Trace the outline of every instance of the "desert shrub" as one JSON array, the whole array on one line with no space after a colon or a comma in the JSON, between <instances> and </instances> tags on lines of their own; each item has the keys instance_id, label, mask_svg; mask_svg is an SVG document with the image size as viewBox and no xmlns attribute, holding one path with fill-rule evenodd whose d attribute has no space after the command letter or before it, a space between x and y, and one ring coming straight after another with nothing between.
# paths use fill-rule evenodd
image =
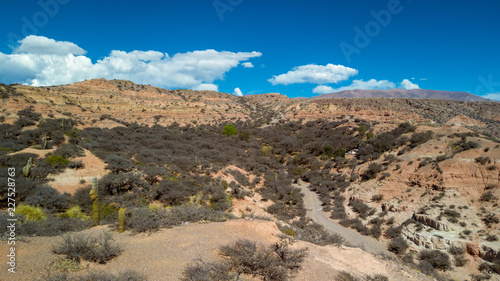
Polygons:
<instances>
[{"instance_id":1,"label":"desert shrub","mask_svg":"<svg viewBox=\"0 0 500 281\"><path fill-rule=\"evenodd\" d=\"M46 219L47 217L46 213L39 207L35 207L23 204L21 204L17 206L15 213L24 216L26 221L41 221Z\"/></svg>"},{"instance_id":2,"label":"desert shrub","mask_svg":"<svg viewBox=\"0 0 500 281\"><path fill-rule=\"evenodd\" d=\"M63 210L69 208L69 200L70 194L66 193L61 194L60 192L50 186L42 184L43 185L38 185L32 190L30 195L26 197L27 198L23 201L27 204L35 206L39 206L46 209L51 210Z\"/></svg>"},{"instance_id":3,"label":"desert shrub","mask_svg":"<svg viewBox=\"0 0 500 281\"><path fill-rule=\"evenodd\" d=\"M139 191L145 188L149 187L148 183L141 179L138 175L130 173L121 173L119 174L110 174L106 175L99 180L99 195L103 197L107 195L116 195L121 194L127 191L133 191L131 190Z\"/></svg>"},{"instance_id":4,"label":"desert shrub","mask_svg":"<svg viewBox=\"0 0 500 281\"><path fill-rule=\"evenodd\" d=\"M346 218L347 216L344 206L335 206L332 211L330 217L330 218L335 219L339 219L341 220Z\"/></svg>"},{"instance_id":5,"label":"desert shrub","mask_svg":"<svg viewBox=\"0 0 500 281\"><path fill-rule=\"evenodd\" d=\"M67 159L69 158L76 157L81 157L85 155L83 148L79 146L72 144L62 144L57 147L57 149L52 154L57 155Z\"/></svg>"},{"instance_id":6,"label":"desert shrub","mask_svg":"<svg viewBox=\"0 0 500 281\"><path fill-rule=\"evenodd\" d=\"M417 266L417 270L418 269L423 273L430 276L434 276L438 275L436 271L431 263L425 260L420 260Z\"/></svg>"},{"instance_id":7,"label":"desert shrub","mask_svg":"<svg viewBox=\"0 0 500 281\"><path fill-rule=\"evenodd\" d=\"M251 134L250 132L241 132L238 136L241 141L250 142L250 138Z\"/></svg>"},{"instance_id":8,"label":"desert shrub","mask_svg":"<svg viewBox=\"0 0 500 281\"><path fill-rule=\"evenodd\" d=\"M377 224L371 227L369 235L377 239L382 235L382 232L381 225Z\"/></svg>"},{"instance_id":9,"label":"desert shrub","mask_svg":"<svg viewBox=\"0 0 500 281\"><path fill-rule=\"evenodd\" d=\"M467 260L464 255L459 255L461 256L456 256L454 259L454 265L458 267L462 267L466 265L468 261Z\"/></svg>"},{"instance_id":10,"label":"desert shrub","mask_svg":"<svg viewBox=\"0 0 500 281\"><path fill-rule=\"evenodd\" d=\"M453 223L458 223L458 219L461 218L461 214L458 212L454 210L449 209L445 209L447 210L444 210L443 214L448 220L449 221Z\"/></svg>"},{"instance_id":11,"label":"desert shrub","mask_svg":"<svg viewBox=\"0 0 500 281\"><path fill-rule=\"evenodd\" d=\"M459 256L465 254L465 252L464 248L453 246L449 248L448 251L451 255L455 256Z\"/></svg>"},{"instance_id":12,"label":"desert shrub","mask_svg":"<svg viewBox=\"0 0 500 281\"><path fill-rule=\"evenodd\" d=\"M493 273L500 274L500 260L498 259L492 263L486 262L482 262L479 267L479 270L482 272L489 273Z\"/></svg>"},{"instance_id":13,"label":"desert shrub","mask_svg":"<svg viewBox=\"0 0 500 281\"><path fill-rule=\"evenodd\" d=\"M465 136L462 136L461 140L457 142L452 142L448 145L453 149L454 153L457 153L471 149L476 148L480 145L479 144L475 142L469 141L468 142Z\"/></svg>"},{"instance_id":14,"label":"desert shrub","mask_svg":"<svg viewBox=\"0 0 500 281\"><path fill-rule=\"evenodd\" d=\"M366 276L366 281L389 281L389 278L387 276L380 274L376 274L372 275Z\"/></svg>"},{"instance_id":15,"label":"desert shrub","mask_svg":"<svg viewBox=\"0 0 500 281\"><path fill-rule=\"evenodd\" d=\"M91 188L89 185L88 187L84 187L77 189L75 193L70 197L70 202L73 204L80 206L84 212L89 213L92 208L92 201L90 197L90 192Z\"/></svg>"},{"instance_id":16,"label":"desert shrub","mask_svg":"<svg viewBox=\"0 0 500 281\"><path fill-rule=\"evenodd\" d=\"M361 280L357 278L353 275L346 271L340 271L338 275L335 277L335 281L359 281Z\"/></svg>"},{"instance_id":17,"label":"desert shrub","mask_svg":"<svg viewBox=\"0 0 500 281\"><path fill-rule=\"evenodd\" d=\"M500 219L494 214L492 213L487 215L481 220L489 227L490 227L494 224L496 224L500 222Z\"/></svg>"},{"instance_id":18,"label":"desert shrub","mask_svg":"<svg viewBox=\"0 0 500 281\"><path fill-rule=\"evenodd\" d=\"M48 162L42 161L36 161L35 164L36 165L32 170L30 174L30 177L34 179L42 180L46 180L49 174L55 175L60 173L64 171L64 169L51 166Z\"/></svg>"},{"instance_id":19,"label":"desert shrub","mask_svg":"<svg viewBox=\"0 0 500 281\"><path fill-rule=\"evenodd\" d=\"M168 171L163 167L149 166L144 166L140 168L143 172L143 174L144 180L148 182L149 184L154 185L160 182L162 176L168 175Z\"/></svg>"},{"instance_id":20,"label":"desert shrub","mask_svg":"<svg viewBox=\"0 0 500 281\"><path fill-rule=\"evenodd\" d=\"M483 165L484 165L491 162L490 158L488 157L476 157L475 160L475 162L480 164Z\"/></svg>"},{"instance_id":21,"label":"desert shrub","mask_svg":"<svg viewBox=\"0 0 500 281\"><path fill-rule=\"evenodd\" d=\"M154 197L166 205L178 205L189 200L189 196L194 195L196 192L195 188L190 182L164 179L162 180L154 191Z\"/></svg>"},{"instance_id":22,"label":"desert shrub","mask_svg":"<svg viewBox=\"0 0 500 281\"><path fill-rule=\"evenodd\" d=\"M163 208L139 208L131 211L128 215L126 221L126 228L131 230L135 232L149 232L156 231L165 226L166 224L167 210Z\"/></svg>"},{"instance_id":23,"label":"desert shrub","mask_svg":"<svg viewBox=\"0 0 500 281\"><path fill-rule=\"evenodd\" d=\"M354 199L349 202L349 205L353 211L359 214L359 217L364 218L365 218L370 215L371 211L372 213L372 208L370 207L365 203L359 199Z\"/></svg>"},{"instance_id":24,"label":"desert shrub","mask_svg":"<svg viewBox=\"0 0 500 281\"><path fill-rule=\"evenodd\" d=\"M30 106L25 108L19 111L18 111L17 115L21 118L25 118L34 121L38 121L42 115L40 113L34 112L34 106L32 105Z\"/></svg>"},{"instance_id":25,"label":"desert shrub","mask_svg":"<svg viewBox=\"0 0 500 281\"><path fill-rule=\"evenodd\" d=\"M227 136L235 135L237 134L237 130L235 128L233 124L229 123L230 124L225 125L222 131L222 135L223 134Z\"/></svg>"},{"instance_id":26,"label":"desert shrub","mask_svg":"<svg viewBox=\"0 0 500 281\"><path fill-rule=\"evenodd\" d=\"M486 241L493 242L498 241L498 237L495 235L488 234L486 238L485 239Z\"/></svg>"},{"instance_id":27,"label":"desert shrub","mask_svg":"<svg viewBox=\"0 0 500 281\"><path fill-rule=\"evenodd\" d=\"M104 202L99 204L99 209L100 223L102 224L106 224L115 223L117 220L117 215L119 208L113 203L108 203ZM121 204L124 205L126 204Z\"/></svg>"},{"instance_id":28,"label":"desert shrub","mask_svg":"<svg viewBox=\"0 0 500 281\"><path fill-rule=\"evenodd\" d=\"M90 271L83 275L75 276L71 277L65 272L53 272L49 270L42 277L39 281L145 281L148 279L143 275L135 271L131 270L127 270L116 275L102 271Z\"/></svg>"},{"instance_id":29,"label":"desert shrub","mask_svg":"<svg viewBox=\"0 0 500 281\"><path fill-rule=\"evenodd\" d=\"M492 190L488 191L482 194L480 198L480 201L487 202L489 202L494 201L498 199L495 195L494 197Z\"/></svg>"},{"instance_id":30,"label":"desert shrub","mask_svg":"<svg viewBox=\"0 0 500 281\"><path fill-rule=\"evenodd\" d=\"M37 222L31 221L27 221L23 223L19 226L19 234L23 235L36 236L56 236L64 233L71 232L80 231L88 228L92 226L92 222L87 219L72 218L68 217L67 218L63 218L56 216L47 216L47 219L42 221Z\"/></svg>"},{"instance_id":31,"label":"desert shrub","mask_svg":"<svg viewBox=\"0 0 500 281\"><path fill-rule=\"evenodd\" d=\"M451 269L451 263L449 257L447 254L438 250L423 250L419 255L419 257L418 257L420 261L425 261L431 264L434 269L439 269L445 271Z\"/></svg>"},{"instance_id":32,"label":"desert shrub","mask_svg":"<svg viewBox=\"0 0 500 281\"><path fill-rule=\"evenodd\" d=\"M429 159L425 158L424 159L420 161L418 167L420 168L425 166L429 164Z\"/></svg>"},{"instance_id":33,"label":"desert shrub","mask_svg":"<svg viewBox=\"0 0 500 281\"><path fill-rule=\"evenodd\" d=\"M406 254L402 257L402 261L407 264L413 264L414 262L414 258L412 253L408 253Z\"/></svg>"},{"instance_id":34,"label":"desert shrub","mask_svg":"<svg viewBox=\"0 0 500 281\"><path fill-rule=\"evenodd\" d=\"M486 169L489 171L492 171L496 170L496 166L494 165L489 165L489 167L488 165Z\"/></svg>"},{"instance_id":35,"label":"desert shrub","mask_svg":"<svg viewBox=\"0 0 500 281\"><path fill-rule=\"evenodd\" d=\"M230 169L232 170L228 170L228 173L230 173L240 185L245 186L249 186L250 184L250 183L247 177L237 170L236 170Z\"/></svg>"},{"instance_id":36,"label":"desert shrub","mask_svg":"<svg viewBox=\"0 0 500 281\"><path fill-rule=\"evenodd\" d=\"M424 131L426 132L415 133L411 136L410 141L410 147L413 148L428 141L428 140L432 139L433 134L432 131Z\"/></svg>"},{"instance_id":37,"label":"desert shrub","mask_svg":"<svg viewBox=\"0 0 500 281\"><path fill-rule=\"evenodd\" d=\"M380 164L376 163L373 163L369 165L368 169L364 171L363 175L363 179L365 180L369 180L375 178L376 178L377 174L382 171L382 167Z\"/></svg>"},{"instance_id":38,"label":"desert shrub","mask_svg":"<svg viewBox=\"0 0 500 281\"><path fill-rule=\"evenodd\" d=\"M169 225L178 225L184 222L193 222L205 221L218 222L225 221L233 217L230 215L220 211L216 211L210 208L204 206L188 205L182 205L170 209L167 215L167 221Z\"/></svg>"},{"instance_id":39,"label":"desert shrub","mask_svg":"<svg viewBox=\"0 0 500 281\"><path fill-rule=\"evenodd\" d=\"M14 126L22 128L25 127L36 125L36 122L27 118L21 117L14 123Z\"/></svg>"},{"instance_id":40,"label":"desert shrub","mask_svg":"<svg viewBox=\"0 0 500 281\"><path fill-rule=\"evenodd\" d=\"M75 218L83 220L87 218L86 217L80 206L74 206L72 207L63 213L61 213L60 212L59 217L64 218Z\"/></svg>"},{"instance_id":41,"label":"desert shrub","mask_svg":"<svg viewBox=\"0 0 500 281\"><path fill-rule=\"evenodd\" d=\"M76 161L72 161L68 164L68 168L75 169L83 169L85 167L84 163L80 160Z\"/></svg>"},{"instance_id":42,"label":"desert shrub","mask_svg":"<svg viewBox=\"0 0 500 281\"><path fill-rule=\"evenodd\" d=\"M131 171L133 167L133 164L131 160L126 158L119 155L109 154L110 155L106 156L104 160L107 164L106 169L110 169L113 174L125 173Z\"/></svg>"},{"instance_id":43,"label":"desert shrub","mask_svg":"<svg viewBox=\"0 0 500 281\"><path fill-rule=\"evenodd\" d=\"M318 245L322 246L327 245L334 245L339 246L344 243L344 239L340 235L336 234L332 234L326 231L323 226L314 222L301 219L302 220L294 221L292 224L295 230L297 239L309 242Z\"/></svg>"},{"instance_id":44,"label":"desert shrub","mask_svg":"<svg viewBox=\"0 0 500 281\"><path fill-rule=\"evenodd\" d=\"M70 161L63 157L59 155L53 155L46 157L44 161L52 167L58 169L64 169L70 162Z\"/></svg>"},{"instance_id":45,"label":"desert shrub","mask_svg":"<svg viewBox=\"0 0 500 281\"><path fill-rule=\"evenodd\" d=\"M396 236L398 237L394 237L390 242L388 246L389 251L393 252L398 255L402 255L407 250L409 246L405 239L400 236Z\"/></svg>"},{"instance_id":46,"label":"desert shrub","mask_svg":"<svg viewBox=\"0 0 500 281\"><path fill-rule=\"evenodd\" d=\"M289 249L289 244L285 241L278 242L267 247L260 245L248 240L238 240L233 244L220 247L219 254L225 261L230 271L232 271L238 276L243 274L259 278L263 280L289 280L297 272L301 269L301 265L307 255L307 249L303 249L293 250Z\"/></svg>"},{"instance_id":47,"label":"desert shrub","mask_svg":"<svg viewBox=\"0 0 500 281\"><path fill-rule=\"evenodd\" d=\"M384 196L383 194L375 194L377 195L373 195L371 199L372 201L377 202L381 202L383 200Z\"/></svg>"},{"instance_id":48,"label":"desert shrub","mask_svg":"<svg viewBox=\"0 0 500 281\"><path fill-rule=\"evenodd\" d=\"M488 190L493 189L497 186L494 184L490 184L485 186L485 190Z\"/></svg>"},{"instance_id":49,"label":"desert shrub","mask_svg":"<svg viewBox=\"0 0 500 281\"><path fill-rule=\"evenodd\" d=\"M292 229L285 229L283 233L289 236L294 237L296 236L296 232Z\"/></svg>"},{"instance_id":50,"label":"desert shrub","mask_svg":"<svg viewBox=\"0 0 500 281\"><path fill-rule=\"evenodd\" d=\"M57 254L61 254L66 256L66 258L80 262L82 259L88 261L100 263L102 264L121 254L122 248L113 241L112 235L108 232L104 232L98 236L92 236L82 234L66 235L61 236L63 240L57 245L53 247L53 252Z\"/></svg>"},{"instance_id":51,"label":"desert shrub","mask_svg":"<svg viewBox=\"0 0 500 281\"><path fill-rule=\"evenodd\" d=\"M234 273L230 272L227 265L223 263L219 262L214 262L210 263L204 262L200 259L196 260L196 261L189 264L185 267L181 281L230 281L235 280Z\"/></svg>"}]
</instances>

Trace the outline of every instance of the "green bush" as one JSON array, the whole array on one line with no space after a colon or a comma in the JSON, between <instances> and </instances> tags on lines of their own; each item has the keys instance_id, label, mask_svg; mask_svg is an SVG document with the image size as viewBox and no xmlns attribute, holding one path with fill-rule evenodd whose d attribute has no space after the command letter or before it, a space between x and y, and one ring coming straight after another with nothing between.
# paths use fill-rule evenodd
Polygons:
<instances>
[{"instance_id":1,"label":"green bush","mask_svg":"<svg viewBox=\"0 0 500 281\"><path fill-rule=\"evenodd\" d=\"M33 207L28 205L21 204L17 206L15 213L17 214L24 215L27 222L28 221L40 221L45 220L47 219L47 215L45 213L41 208L37 207Z\"/></svg>"},{"instance_id":2,"label":"green bush","mask_svg":"<svg viewBox=\"0 0 500 281\"><path fill-rule=\"evenodd\" d=\"M84 220L88 218L84 213L80 207L81 206L74 206L70 208L70 209L63 213L59 214L59 217L64 218L76 218L82 220Z\"/></svg>"},{"instance_id":3,"label":"green bush","mask_svg":"<svg viewBox=\"0 0 500 281\"><path fill-rule=\"evenodd\" d=\"M51 155L45 159L45 162L49 164L51 167L56 168L66 168L66 166L72 161L70 161L63 157L58 155Z\"/></svg>"},{"instance_id":4,"label":"green bush","mask_svg":"<svg viewBox=\"0 0 500 281\"><path fill-rule=\"evenodd\" d=\"M227 136L235 135L237 134L237 130L235 129L234 124L233 126L230 122L229 124L225 125L223 129L222 134L226 135Z\"/></svg>"},{"instance_id":5,"label":"green bush","mask_svg":"<svg viewBox=\"0 0 500 281\"><path fill-rule=\"evenodd\" d=\"M285 234L289 236L294 237L296 236L296 232L294 230L290 229L286 229L284 232Z\"/></svg>"}]
</instances>

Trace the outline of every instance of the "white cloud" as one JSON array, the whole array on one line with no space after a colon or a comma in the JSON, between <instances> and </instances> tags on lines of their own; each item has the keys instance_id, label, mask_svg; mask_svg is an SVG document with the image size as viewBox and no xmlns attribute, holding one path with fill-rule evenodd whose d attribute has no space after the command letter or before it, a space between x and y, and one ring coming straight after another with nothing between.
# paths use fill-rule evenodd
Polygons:
<instances>
[{"instance_id":1,"label":"white cloud","mask_svg":"<svg viewBox=\"0 0 500 281\"><path fill-rule=\"evenodd\" d=\"M285 85L297 83L309 83L322 84L337 83L346 80L351 76L358 74L356 69L351 68L340 65L328 64L325 66L312 64L294 67L290 72L276 76L275 74L272 79L267 80L274 85L280 84Z\"/></svg>"},{"instance_id":2,"label":"white cloud","mask_svg":"<svg viewBox=\"0 0 500 281\"><path fill-rule=\"evenodd\" d=\"M252 68L255 66L250 62L245 62L241 64L244 66L242 67L247 68Z\"/></svg>"},{"instance_id":3,"label":"white cloud","mask_svg":"<svg viewBox=\"0 0 500 281\"><path fill-rule=\"evenodd\" d=\"M218 91L218 85L206 83L195 86L195 87L191 88L194 90L203 91Z\"/></svg>"},{"instance_id":4,"label":"white cloud","mask_svg":"<svg viewBox=\"0 0 500 281\"><path fill-rule=\"evenodd\" d=\"M240 96L240 97L244 95L243 94L241 90L239 89L241 88L235 88L233 94L233 95Z\"/></svg>"},{"instance_id":5,"label":"white cloud","mask_svg":"<svg viewBox=\"0 0 500 281\"><path fill-rule=\"evenodd\" d=\"M404 79L400 84L400 88L407 89L407 90L414 89L419 89L419 85L414 83L413 83L407 79Z\"/></svg>"},{"instance_id":6,"label":"white cloud","mask_svg":"<svg viewBox=\"0 0 500 281\"><path fill-rule=\"evenodd\" d=\"M326 94L331 93L336 91L332 88L332 87L324 85L319 85L313 89L313 93L322 94Z\"/></svg>"},{"instance_id":7,"label":"white cloud","mask_svg":"<svg viewBox=\"0 0 500 281\"><path fill-rule=\"evenodd\" d=\"M498 93L492 93L481 96L484 98L493 100L500 101L500 92L496 92Z\"/></svg>"},{"instance_id":8,"label":"white cloud","mask_svg":"<svg viewBox=\"0 0 500 281\"><path fill-rule=\"evenodd\" d=\"M87 52L75 44L70 42L64 41L57 41L41 36L30 35L26 37L20 41L20 46L15 49L13 53L18 54L48 54L63 55L70 54L79 55L83 55Z\"/></svg>"},{"instance_id":9,"label":"white cloud","mask_svg":"<svg viewBox=\"0 0 500 281\"><path fill-rule=\"evenodd\" d=\"M365 81L361 79L362 80L353 80L352 84L348 86L341 87L336 89L333 89L333 92L338 92L346 90L350 90L359 89L363 90L374 89L388 89L395 88L396 85L394 83L387 80L379 80L371 79L367 81Z\"/></svg>"},{"instance_id":10,"label":"white cloud","mask_svg":"<svg viewBox=\"0 0 500 281\"><path fill-rule=\"evenodd\" d=\"M154 51L136 51L128 52L116 50L111 51L110 55L94 63L87 57L83 55L87 52L73 43L58 41L40 36L29 36L18 42L21 44L10 54L4 54L0 52L0 77L8 83L26 83L34 86L64 84L93 78L122 79L132 80L137 83L154 85L169 88L184 88L216 90L217 86L213 82L224 78L224 74L241 63L255 57L261 57L261 52L235 52L208 50L196 51L184 53L178 53L171 57L165 53Z\"/></svg>"}]
</instances>

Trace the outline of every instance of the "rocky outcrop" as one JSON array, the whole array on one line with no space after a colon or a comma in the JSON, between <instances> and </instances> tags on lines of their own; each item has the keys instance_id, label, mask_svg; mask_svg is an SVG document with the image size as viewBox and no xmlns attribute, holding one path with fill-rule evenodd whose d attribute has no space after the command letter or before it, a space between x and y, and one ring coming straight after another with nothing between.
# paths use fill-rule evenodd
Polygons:
<instances>
[{"instance_id":1,"label":"rocky outcrop","mask_svg":"<svg viewBox=\"0 0 500 281\"><path fill-rule=\"evenodd\" d=\"M466 244L460 241L455 241L448 239L429 234L418 233L411 230L405 227L403 228L401 233L406 240L412 241L415 245L430 249L446 250L453 246L462 248L466 249Z\"/></svg>"},{"instance_id":2,"label":"rocky outcrop","mask_svg":"<svg viewBox=\"0 0 500 281\"><path fill-rule=\"evenodd\" d=\"M467 242L466 245L466 253L474 257L480 257L481 255L481 249L478 243L472 242Z\"/></svg>"},{"instance_id":3,"label":"rocky outcrop","mask_svg":"<svg viewBox=\"0 0 500 281\"><path fill-rule=\"evenodd\" d=\"M437 230L448 231L449 229L448 225L437 220L431 218L426 215L420 214L414 214L413 217L413 219L423 224L434 228Z\"/></svg>"}]
</instances>

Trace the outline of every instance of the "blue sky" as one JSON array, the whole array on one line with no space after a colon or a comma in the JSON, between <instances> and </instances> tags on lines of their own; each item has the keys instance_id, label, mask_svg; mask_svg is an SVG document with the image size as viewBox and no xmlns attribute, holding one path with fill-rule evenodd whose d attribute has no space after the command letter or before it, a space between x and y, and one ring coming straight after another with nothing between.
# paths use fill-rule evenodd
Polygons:
<instances>
[{"instance_id":1,"label":"blue sky","mask_svg":"<svg viewBox=\"0 0 500 281\"><path fill-rule=\"evenodd\" d=\"M471 1L390 0L376 1L313 1L215 0L116 1L74 0L0 0L0 82L39 85L62 84L90 78L127 79L166 88L209 89L238 94L252 94L278 92L291 97L316 95L345 89L362 88L417 88L468 92L500 100L500 33L498 15L500 2L487 0Z\"/></svg>"}]
</instances>

